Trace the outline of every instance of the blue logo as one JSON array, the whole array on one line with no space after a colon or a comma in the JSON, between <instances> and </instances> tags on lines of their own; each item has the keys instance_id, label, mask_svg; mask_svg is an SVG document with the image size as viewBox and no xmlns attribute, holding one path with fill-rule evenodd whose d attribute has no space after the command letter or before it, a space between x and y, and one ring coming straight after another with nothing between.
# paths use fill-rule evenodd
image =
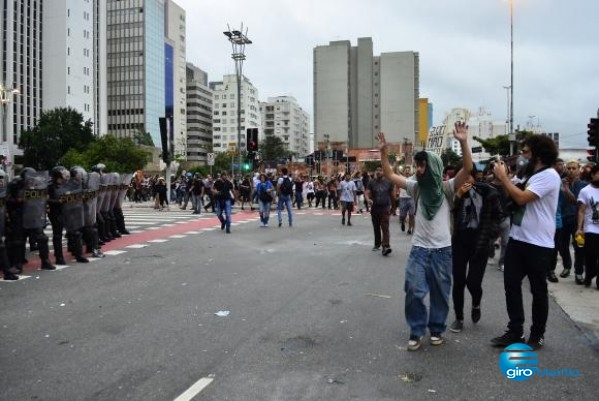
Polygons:
<instances>
[{"instance_id":1,"label":"blue logo","mask_svg":"<svg viewBox=\"0 0 599 401\"><path fill-rule=\"evenodd\" d=\"M530 346L521 343L517 343L506 347L500 356L499 361L499 366L502 372L508 379L516 381L523 381L528 379L534 375L537 371L538 360L537 355Z\"/></svg>"}]
</instances>

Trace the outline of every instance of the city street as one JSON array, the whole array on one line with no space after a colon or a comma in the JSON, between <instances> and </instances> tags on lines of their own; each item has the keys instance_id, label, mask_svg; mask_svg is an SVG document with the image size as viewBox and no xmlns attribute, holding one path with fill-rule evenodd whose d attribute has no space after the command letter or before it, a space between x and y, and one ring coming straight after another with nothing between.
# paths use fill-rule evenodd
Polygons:
<instances>
[{"instance_id":1,"label":"city street","mask_svg":"<svg viewBox=\"0 0 599 401\"><path fill-rule=\"evenodd\" d=\"M157 212L150 208L128 208L124 210L131 234L105 245L107 256L87 264L72 264L58 271L24 270L28 278L14 282L0 282L0 400L112 401L119 400L161 401L284 400L595 400L599 354L596 336L599 320L583 321L577 317L577 298L597 304L599 290L575 286L572 277L550 285L552 293L545 347L538 351L538 368L577 370L579 377L533 377L521 383L507 379L497 364L503 349L491 348L489 339L503 333L507 320L501 272L490 263L485 277L481 321L475 325L469 320L470 296L466 296L465 330L458 334L447 331L445 345L429 346L427 335L419 352L406 351L409 332L404 317L403 277L410 237L401 231L396 216L392 222L392 253L387 257L372 251L373 237L369 214L352 216L353 227L341 226L339 212L320 209L295 210L293 227L288 226L286 213L279 229L274 211L268 228L260 228L257 212L235 210L231 235L225 234L213 214L191 215L190 211ZM531 304L528 282L523 285L528 332ZM562 308L554 299L571 301L572 305ZM455 318L450 311L448 326Z\"/></svg>"}]
</instances>

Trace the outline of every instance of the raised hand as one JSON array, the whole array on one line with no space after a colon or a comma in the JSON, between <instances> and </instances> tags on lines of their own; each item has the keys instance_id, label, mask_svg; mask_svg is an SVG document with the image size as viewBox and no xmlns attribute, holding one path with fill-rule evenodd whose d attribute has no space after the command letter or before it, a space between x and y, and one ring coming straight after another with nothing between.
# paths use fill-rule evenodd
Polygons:
<instances>
[{"instance_id":1,"label":"raised hand","mask_svg":"<svg viewBox=\"0 0 599 401\"><path fill-rule=\"evenodd\" d=\"M458 141L466 141L468 138L468 126L465 122L459 121L457 121L454 126L453 135Z\"/></svg>"},{"instance_id":2,"label":"raised hand","mask_svg":"<svg viewBox=\"0 0 599 401\"><path fill-rule=\"evenodd\" d=\"M376 134L376 138L378 141L377 147L380 151L384 151L386 149L387 145L387 144L384 133L382 132L378 132L380 133Z\"/></svg>"}]
</instances>

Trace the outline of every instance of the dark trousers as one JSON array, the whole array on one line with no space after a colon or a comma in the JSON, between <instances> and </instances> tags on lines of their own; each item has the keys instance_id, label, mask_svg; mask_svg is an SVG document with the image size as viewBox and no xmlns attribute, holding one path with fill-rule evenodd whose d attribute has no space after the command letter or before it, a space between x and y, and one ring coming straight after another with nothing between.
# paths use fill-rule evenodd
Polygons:
<instances>
[{"instance_id":1,"label":"dark trousers","mask_svg":"<svg viewBox=\"0 0 599 401\"><path fill-rule=\"evenodd\" d=\"M597 277L599 272L599 234L585 233L584 253L585 257L585 278L584 276L585 283L591 283L593 278ZM597 280L597 288L599 288L599 280Z\"/></svg>"},{"instance_id":2,"label":"dark trousers","mask_svg":"<svg viewBox=\"0 0 599 401\"><path fill-rule=\"evenodd\" d=\"M552 256L551 262L549 266L548 272L555 272L557 264L557 260L558 252L562 257L562 261L564 258L564 253L568 253L569 257L569 245L568 241L564 246L563 239L563 228L556 228L554 239L554 250ZM565 269L565 262L563 264ZM570 262L571 265L571 259Z\"/></svg>"},{"instance_id":3,"label":"dark trousers","mask_svg":"<svg viewBox=\"0 0 599 401\"><path fill-rule=\"evenodd\" d=\"M371 211L371 217L374 233L374 246L377 247L383 246L384 247L390 247L389 220L390 218L390 211L388 207L382 208L377 208L373 207Z\"/></svg>"},{"instance_id":4,"label":"dark trousers","mask_svg":"<svg viewBox=\"0 0 599 401\"><path fill-rule=\"evenodd\" d=\"M546 248L515 240L510 238L506 250L504 270L504 285L507 309L509 319L508 330L520 335L523 333L523 327L525 319L522 296L522 281L527 275L532 295L532 319L531 334L542 336L545 331L548 314L548 307L547 274L553 253L553 248Z\"/></svg>"},{"instance_id":5,"label":"dark trousers","mask_svg":"<svg viewBox=\"0 0 599 401\"><path fill-rule=\"evenodd\" d=\"M454 280L452 294L454 310L457 320L464 320L464 293L466 287L472 296L472 306L479 306L483 295L482 284L483 279L488 259L488 249L480 250L476 252L476 247L478 236L478 230L458 230L452 239L452 260L453 264L452 275Z\"/></svg>"},{"instance_id":6,"label":"dark trousers","mask_svg":"<svg viewBox=\"0 0 599 401\"><path fill-rule=\"evenodd\" d=\"M574 266L575 274L579 275L583 275L584 271L584 252L583 247L579 247L574 239L577 228L577 223L574 221L570 222L564 222L563 226L560 233L560 243L562 251L560 253L564 269L572 269L572 259L570 251L570 244L572 244L574 249Z\"/></svg>"},{"instance_id":7,"label":"dark trousers","mask_svg":"<svg viewBox=\"0 0 599 401\"><path fill-rule=\"evenodd\" d=\"M52 213L48 214L52 229L52 240L55 258L60 261L64 260L62 245L63 231L63 227L62 216Z\"/></svg>"}]
</instances>

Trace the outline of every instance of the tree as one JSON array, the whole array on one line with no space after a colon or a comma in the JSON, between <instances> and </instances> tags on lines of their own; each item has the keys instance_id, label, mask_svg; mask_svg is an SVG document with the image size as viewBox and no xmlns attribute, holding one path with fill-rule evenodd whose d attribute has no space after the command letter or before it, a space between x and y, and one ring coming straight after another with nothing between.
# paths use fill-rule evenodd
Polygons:
<instances>
[{"instance_id":1,"label":"tree","mask_svg":"<svg viewBox=\"0 0 599 401\"><path fill-rule=\"evenodd\" d=\"M441 157L444 166L453 165L451 166L456 166L461 161L461 157L455 152L451 149L448 148L442 151Z\"/></svg>"},{"instance_id":2,"label":"tree","mask_svg":"<svg viewBox=\"0 0 599 401\"><path fill-rule=\"evenodd\" d=\"M102 163L106 165L107 171L126 172L132 172L144 167L148 161L150 153L141 149L129 138L117 138L111 135L106 135L94 141L84 152L78 152L73 149L66 153L60 160L61 164L67 166L79 165L87 169L91 168L95 164Z\"/></svg>"},{"instance_id":3,"label":"tree","mask_svg":"<svg viewBox=\"0 0 599 401\"><path fill-rule=\"evenodd\" d=\"M140 126L133 135L133 140L136 145L140 145L155 146L152 137L150 133L145 131Z\"/></svg>"},{"instance_id":4,"label":"tree","mask_svg":"<svg viewBox=\"0 0 599 401\"><path fill-rule=\"evenodd\" d=\"M284 158L289 158L292 153L287 149L287 145L283 142L281 138L273 135L267 135L264 140L260 144L259 149L261 153L262 160L276 160Z\"/></svg>"},{"instance_id":5,"label":"tree","mask_svg":"<svg viewBox=\"0 0 599 401\"><path fill-rule=\"evenodd\" d=\"M477 137L473 137L473 139L481 144L487 153L493 155L510 156L510 144L508 135L500 135L493 138L486 139L482 139ZM520 142L524 140L535 133L528 131L516 131L516 142Z\"/></svg>"},{"instance_id":6,"label":"tree","mask_svg":"<svg viewBox=\"0 0 599 401\"><path fill-rule=\"evenodd\" d=\"M81 152L96 140L92 130L93 123L89 120L84 121L82 114L70 107L42 111L41 115L35 126L21 133L19 146L23 148L23 164L41 170L51 169L70 149Z\"/></svg>"}]
</instances>

